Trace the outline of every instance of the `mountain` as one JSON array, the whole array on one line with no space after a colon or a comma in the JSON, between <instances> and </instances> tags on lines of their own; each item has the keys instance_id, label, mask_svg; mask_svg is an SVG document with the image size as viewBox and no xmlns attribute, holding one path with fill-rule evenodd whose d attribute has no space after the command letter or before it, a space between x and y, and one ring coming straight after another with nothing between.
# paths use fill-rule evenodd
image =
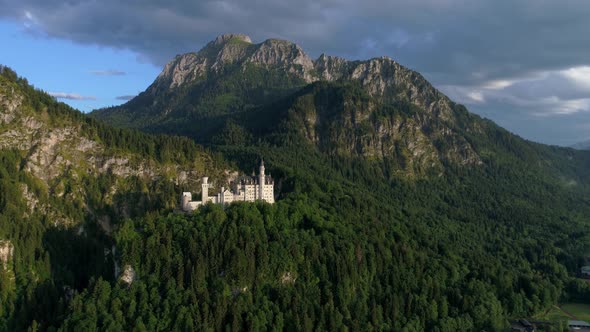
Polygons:
<instances>
[{"instance_id":1,"label":"mountain","mask_svg":"<svg viewBox=\"0 0 590 332\"><path fill-rule=\"evenodd\" d=\"M313 141L324 144L326 131L314 129L321 124L337 122L323 118L331 113L338 113L339 121L348 126L343 132L355 131L341 150L360 155L380 157L397 153L396 158L405 159L409 168L430 168L448 160L463 164L477 164L482 161L460 131L477 132L482 130L482 123L470 119L471 115L435 89L419 74L386 57L362 61L348 61L341 58L323 55L314 61L298 46L287 41L271 39L258 44L252 44L246 35L222 35L198 52L180 55L167 64L162 72L146 91L122 106L94 111L91 116L117 126L131 127L153 132L173 133L192 137L202 143L208 143L230 118L242 116L253 118L248 115L270 106L280 113L275 105L300 93L302 88L317 81L318 88L292 102L303 103L315 99L320 104L328 98L339 96L339 100L329 104L330 108L347 107L346 114L328 110L312 111L305 122ZM275 122L281 121L277 114L270 114ZM451 146L442 146L441 141L452 142ZM293 105L282 105L283 110ZM258 121L270 121L261 117ZM328 104L316 106L326 108Z\"/></svg>"},{"instance_id":2,"label":"mountain","mask_svg":"<svg viewBox=\"0 0 590 332\"><path fill-rule=\"evenodd\" d=\"M590 153L528 142L471 113L436 90L423 77L387 58L353 61L324 56L312 61L298 46L286 41L270 40L255 45L244 35L223 35L197 52L176 57L145 92L122 106L92 112L92 120L72 110L67 111L82 127L78 134L103 145L108 152L138 155L140 160L153 160L156 169L199 166L187 179L211 174L220 185L231 169L249 173L263 159L275 181L276 203L235 203L228 206L207 205L190 214L177 213L173 206L181 190L195 186L175 185L177 176L122 180L120 205L104 209L112 212L112 232L105 232L91 214L83 215L85 233L64 224L64 231L80 247L67 251L67 242L39 220L0 218L1 228L11 230L0 244L0 259L10 262L12 248L28 248L16 280L0 269L1 330L54 329L65 331L94 330L322 330L506 331L509 319L531 317L563 301L590 302L590 284L575 277L590 253ZM9 194L0 197L20 197L15 185L28 178L26 149L15 155L4 148L9 172L1 183ZM111 191L91 176L78 187L99 197ZM30 104L36 115L63 105L36 91L48 101ZM187 138L143 134L127 129L114 129L103 122L148 132L184 135L208 148L200 147ZM25 209L8 198L0 216L20 214ZM75 165L90 163L92 153L71 162ZM82 263L79 270L59 257ZM139 211L124 214L125 202ZM117 279L111 271L117 266L123 271ZM11 79L25 91L23 79ZM71 253L96 253L89 258ZM105 247L111 256L104 262ZM12 281L14 288L1 288Z\"/></svg>"},{"instance_id":3,"label":"mountain","mask_svg":"<svg viewBox=\"0 0 590 332\"><path fill-rule=\"evenodd\" d=\"M481 166L485 160L497 161L507 156L529 163L555 168L572 163L552 163L553 157L564 161L572 156L568 151L544 147L518 138L491 122L469 112L437 90L417 72L407 69L388 57L375 58L364 61L349 61L342 58L323 55L313 61L298 45L287 41L272 39L254 45L246 35L220 35L197 52L176 56L145 91L123 105L91 112L92 117L116 126L136 128L147 132L170 133L190 137L202 144L227 145L251 144L265 138L283 136L288 131L297 131L305 142L330 155L340 157L355 157L381 161L385 174L422 175L428 173L439 173L445 169L465 165ZM580 176L584 171L574 174L553 174L558 177Z\"/></svg>"}]
</instances>

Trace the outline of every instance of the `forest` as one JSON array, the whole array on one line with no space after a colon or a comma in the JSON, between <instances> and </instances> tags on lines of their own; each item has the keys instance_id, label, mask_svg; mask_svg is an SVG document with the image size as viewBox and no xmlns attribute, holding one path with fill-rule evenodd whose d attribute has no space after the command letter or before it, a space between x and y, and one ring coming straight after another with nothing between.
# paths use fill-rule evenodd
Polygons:
<instances>
[{"instance_id":1,"label":"forest","mask_svg":"<svg viewBox=\"0 0 590 332\"><path fill-rule=\"evenodd\" d=\"M100 229L94 216L74 203L49 194L46 187L22 168L23 152L15 150L0 150L0 237L16 244L11 266L0 270L0 330L62 331L295 330L504 331L510 318L530 317L559 302L571 300L590 303L590 285L574 278L590 251L589 154L526 142L490 124L484 133L468 137L484 159L483 167L463 167L447 163L443 172L410 177L389 171L401 168L400 160L370 160L360 156L328 154L301 138L299 128L280 123L275 131L261 133L237 120L204 148L186 138L147 134L127 129L115 129L64 106L5 69L2 78L22 87L33 110L46 109L55 125L68 120L84 126L84 132L112 149L152 157L163 163L186 163L206 152L212 156L204 167L210 173L233 167L246 172L255 168L261 156L275 179L276 203L235 203L228 206L208 205L188 215L177 210L179 186L167 181L148 183L139 178L125 178L127 195L121 198L136 209L124 215L114 204L101 200L117 179L111 174L85 178L84 199L90 211L106 211L112 218L115 230L109 236ZM20 188L25 183L38 197L80 222L76 227L57 226L40 211L29 213ZM136 278L129 284L114 273L116 267L132 266Z\"/></svg>"}]
</instances>

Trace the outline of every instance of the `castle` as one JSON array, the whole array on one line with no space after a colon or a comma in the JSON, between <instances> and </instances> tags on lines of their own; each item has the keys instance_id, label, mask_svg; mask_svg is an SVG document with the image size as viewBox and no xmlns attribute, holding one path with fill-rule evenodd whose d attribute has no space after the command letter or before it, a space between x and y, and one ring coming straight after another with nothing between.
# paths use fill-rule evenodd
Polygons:
<instances>
[{"instance_id":1,"label":"castle","mask_svg":"<svg viewBox=\"0 0 590 332\"><path fill-rule=\"evenodd\" d=\"M213 196L208 195L209 188L208 177L203 177L202 182L201 201L192 201L192 192L183 192L182 196L181 205L183 210L189 212L195 210L200 206L208 203L221 204L228 204L235 201L242 201L253 202L257 200L263 200L272 204L274 203L274 181L270 175L266 177L265 172L264 162L262 159L259 169L260 171L258 177L254 176L250 177L241 177L232 182L232 187L230 191L221 186L221 190L217 195Z\"/></svg>"}]
</instances>

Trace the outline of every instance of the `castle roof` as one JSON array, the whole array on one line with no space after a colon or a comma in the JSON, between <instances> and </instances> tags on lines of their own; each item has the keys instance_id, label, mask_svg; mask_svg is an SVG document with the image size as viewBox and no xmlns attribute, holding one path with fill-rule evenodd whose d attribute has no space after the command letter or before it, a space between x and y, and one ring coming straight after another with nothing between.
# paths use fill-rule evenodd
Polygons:
<instances>
[{"instance_id":1,"label":"castle roof","mask_svg":"<svg viewBox=\"0 0 590 332\"><path fill-rule=\"evenodd\" d=\"M257 176L239 176L241 177L237 178L235 182L239 184L259 184L259 177ZM266 186L267 185L274 184L274 180L270 175L266 175L264 181Z\"/></svg>"}]
</instances>

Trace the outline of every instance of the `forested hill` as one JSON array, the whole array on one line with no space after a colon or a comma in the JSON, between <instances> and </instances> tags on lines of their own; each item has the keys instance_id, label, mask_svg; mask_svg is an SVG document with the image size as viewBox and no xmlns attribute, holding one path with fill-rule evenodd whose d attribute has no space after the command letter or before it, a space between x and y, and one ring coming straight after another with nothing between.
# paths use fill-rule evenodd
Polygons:
<instances>
[{"instance_id":1,"label":"forested hill","mask_svg":"<svg viewBox=\"0 0 590 332\"><path fill-rule=\"evenodd\" d=\"M155 136L131 130L111 128L88 117L29 85L26 79L20 78L9 68L0 66L0 331L12 331L25 330L36 320L44 329L51 325L57 326L65 312L67 295L83 290L91 279L102 277L106 280L114 280L115 276L112 234L123 219L176 208L180 191L199 187L197 180L205 174L221 180L228 165L220 158L213 157L189 139L169 136Z\"/></svg>"},{"instance_id":2,"label":"forested hill","mask_svg":"<svg viewBox=\"0 0 590 332\"><path fill-rule=\"evenodd\" d=\"M348 329L424 331L505 330L508 318L528 317L564 300L590 301L588 284L574 278L590 251L590 153L528 142L471 113L433 88L422 76L385 57L359 62L324 56L312 61L296 44L272 39L256 45L243 35L218 37L199 52L176 56L147 90L123 106L94 111L92 116L118 126L185 135L212 148L245 170L252 170L261 154L276 181L277 205L233 205L226 209L207 207L190 216L155 216L128 221L118 234L123 260L137 269L140 277L131 289L101 281L75 300L75 313L65 321L69 329L84 326L161 329L250 329L329 330ZM109 313L92 313L99 306ZM154 247L153 243L165 243L164 249Z\"/></svg>"}]
</instances>

